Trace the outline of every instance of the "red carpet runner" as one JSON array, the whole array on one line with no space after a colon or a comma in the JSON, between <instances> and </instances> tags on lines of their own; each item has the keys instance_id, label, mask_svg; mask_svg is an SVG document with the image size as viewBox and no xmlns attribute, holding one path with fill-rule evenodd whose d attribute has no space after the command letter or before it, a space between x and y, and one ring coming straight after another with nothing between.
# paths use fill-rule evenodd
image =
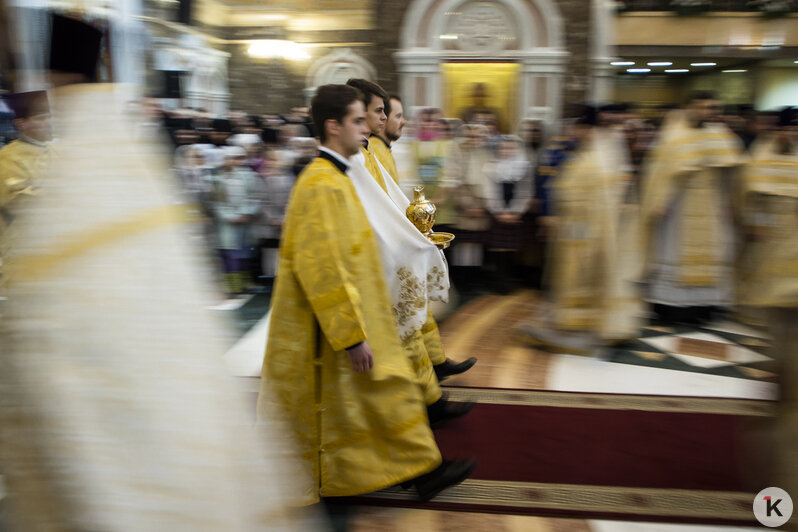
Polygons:
<instances>
[{"instance_id":1,"label":"red carpet runner","mask_svg":"<svg viewBox=\"0 0 798 532\"><path fill-rule=\"evenodd\" d=\"M445 492L423 507L452 510L570 516L717 523L753 523L752 504L754 495L762 486L747 486L742 477L747 467L742 444L749 428L765 421L773 406L769 402L749 400L594 394L468 388L448 388L451 399L479 401L470 414L435 433L442 452L447 458L477 457L478 467L470 480ZM421 507L408 493L396 488L356 499L363 503Z\"/></svg>"}]
</instances>

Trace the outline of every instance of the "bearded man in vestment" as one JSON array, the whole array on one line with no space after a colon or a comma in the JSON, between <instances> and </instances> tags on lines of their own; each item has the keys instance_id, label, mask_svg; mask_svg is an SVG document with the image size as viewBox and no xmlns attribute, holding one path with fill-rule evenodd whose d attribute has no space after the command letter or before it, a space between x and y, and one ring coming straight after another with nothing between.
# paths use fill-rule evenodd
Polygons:
<instances>
[{"instance_id":1,"label":"bearded man in vestment","mask_svg":"<svg viewBox=\"0 0 798 532\"><path fill-rule=\"evenodd\" d=\"M700 323L711 320L713 311L730 305L733 299L733 271L734 237L732 209L733 170L741 164L741 145L739 139L724 125L718 122L719 104L712 93L702 92L695 94L685 112L675 111L668 117L650 154L642 184L641 225L648 291L647 297L662 321Z\"/></svg>"},{"instance_id":2,"label":"bearded man in vestment","mask_svg":"<svg viewBox=\"0 0 798 532\"><path fill-rule=\"evenodd\" d=\"M329 85L320 87L312 103L313 118L322 144L319 155L298 176L285 216L280 251L279 271L272 299L272 311L258 404L260 416L274 399L292 424L302 458L311 473L314 488L306 493L308 500L362 494L408 481L415 485L420 499L427 500L445 488L463 481L474 469L473 461L443 462L429 426L424 398L415 370L399 337L374 230L365 211L349 158L359 153L363 139L369 132L360 92L349 86ZM385 197L369 175L365 184L374 186L379 197Z\"/></svg>"}]
</instances>

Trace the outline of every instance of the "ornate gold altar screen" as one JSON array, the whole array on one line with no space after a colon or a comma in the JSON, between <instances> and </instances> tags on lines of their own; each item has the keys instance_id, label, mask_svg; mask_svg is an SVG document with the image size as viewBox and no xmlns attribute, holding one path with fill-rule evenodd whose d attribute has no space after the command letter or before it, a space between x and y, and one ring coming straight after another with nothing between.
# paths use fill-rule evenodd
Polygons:
<instances>
[{"instance_id":1,"label":"ornate gold altar screen","mask_svg":"<svg viewBox=\"0 0 798 532\"><path fill-rule=\"evenodd\" d=\"M498 119L499 131L503 133L516 132L519 119L519 112L517 108L518 82L521 69L518 63L478 62L442 63L444 117L461 118L470 111L491 111Z\"/></svg>"}]
</instances>

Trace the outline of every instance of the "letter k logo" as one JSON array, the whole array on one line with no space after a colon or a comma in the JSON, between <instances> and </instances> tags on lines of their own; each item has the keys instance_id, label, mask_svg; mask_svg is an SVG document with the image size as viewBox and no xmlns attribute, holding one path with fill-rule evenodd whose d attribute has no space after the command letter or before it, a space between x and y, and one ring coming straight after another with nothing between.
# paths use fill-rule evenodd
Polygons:
<instances>
[{"instance_id":1,"label":"letter k logo","mask_svg":"<svg viewBox=\"0 0 798 532\"><path fill-rule=\"evenodd\" d=\"M766 513L768 517L772 517L771 516L774 511L779 517L784 517L778 508L778 506L782 501L782 499L777 499L775 503L772 502L772 496L765 496L764 499L767 505L766 509Z\"/></svg>"},{"instance_id":2,"label":"letter k logo","mask_svg":"<svg viewBox=\"0 0 798 532\"><path fill-rule=\"evenodd\" d=\"M777 487L769 487L762 490L754 497L753 508L754 515L760 524L770 528L783 526L792 517L794 508L792 499L786 491Z\"/></svg>"}]
</instances>

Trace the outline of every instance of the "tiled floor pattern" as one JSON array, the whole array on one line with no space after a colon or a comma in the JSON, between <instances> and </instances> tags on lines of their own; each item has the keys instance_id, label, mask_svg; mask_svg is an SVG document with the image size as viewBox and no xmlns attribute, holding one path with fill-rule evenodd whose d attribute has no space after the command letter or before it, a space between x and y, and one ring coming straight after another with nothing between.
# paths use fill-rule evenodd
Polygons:
<instances>
[{"instance_id":1,"label":"tiled floor pattern","mask_svg":"<svg viewBox=\"0 0 798 532\"><path fill-rule=\"evenodd\" d=\"M471 301L440 326L448 356L459 360L475 355L481 360L469 373L447 380L446 385L604 392L609 393L642 393L730 397L771 398L775 392L771 362L767 354L769 343L765 335L757 329L731 322L720 322L700 328L677 326L649 325L642 330L639 338L625 345L607 348L592 356L584 356L540 350L529 346L517 329L531 319L540 302L537 292L523 291L507 296L487 295Z\"/></svg>"}]
</instances>

